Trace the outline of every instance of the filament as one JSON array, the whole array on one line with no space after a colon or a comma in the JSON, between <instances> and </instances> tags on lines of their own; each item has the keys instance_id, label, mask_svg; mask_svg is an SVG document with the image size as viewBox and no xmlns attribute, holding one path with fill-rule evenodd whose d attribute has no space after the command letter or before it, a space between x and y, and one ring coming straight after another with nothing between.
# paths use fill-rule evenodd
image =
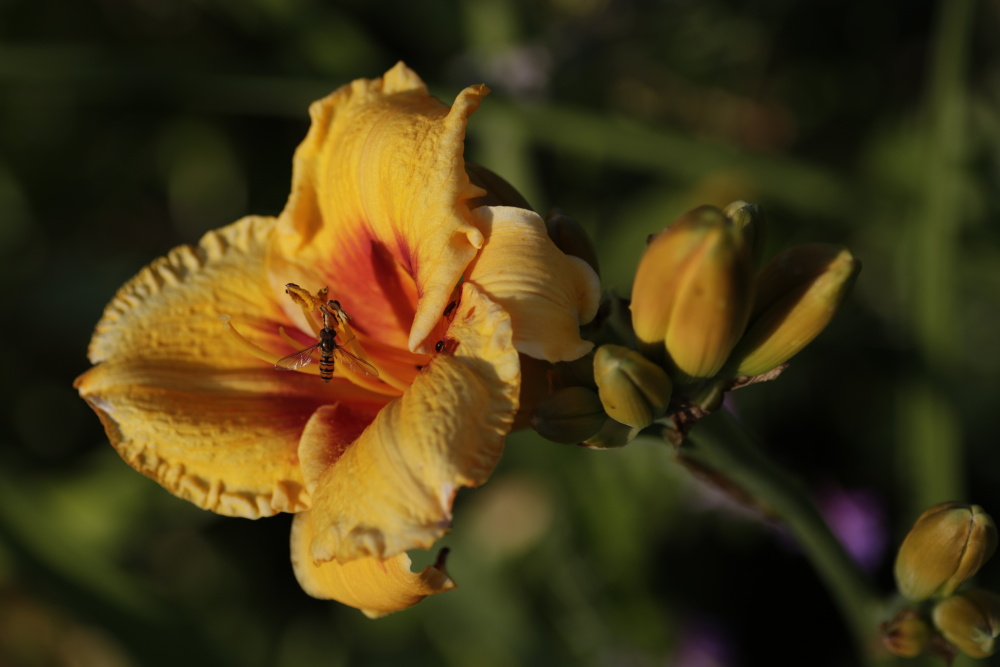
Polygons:
<instances>
[{"instance_id":1,"label":"filament","mask_svg":"<svg viewBox=\"0 0 1000 667\"><path fill-rule=\"evenodd\" d=\"M239 333L231 321L231 317L227 315L222 315L219 320L223 322L223 327L242 348L253 356L269 364L273 367L281 358L266 351ZM306 366L296 370L318 376L319 372L318 368L311 366ZM293 347L299 344L286 337L286 340L290 340Z\"/></svg>"}]
</instances>

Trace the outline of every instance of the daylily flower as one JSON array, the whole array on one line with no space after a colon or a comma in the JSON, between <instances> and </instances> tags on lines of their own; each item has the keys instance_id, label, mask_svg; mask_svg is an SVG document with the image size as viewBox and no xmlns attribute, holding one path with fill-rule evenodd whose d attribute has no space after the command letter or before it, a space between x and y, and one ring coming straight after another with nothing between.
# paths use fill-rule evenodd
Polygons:
<instances>
[{"instance_id":1,"label":"daylily flower","mask_svg":"<svg viewBox=\"0 0 1000 667\"><path fill-rule=\"evenodd\" d=\"M452 499L460 487L481 485L491 475L519 407L522 354L550 362L576 359L591 350L577 329L596 313L599 284L586 262L563 254L547 237L543 220L526 208L475 205L496 194L471 183L462 156L466 122L488 91L482 84L464 89L450 107L431 97L419 77L400 62L380 79L355 81L311 106L312 128L295 154L291 196L279 217L249 217L205 235L196 247L182 246L150 264L121 289L106 309L88 349L93 366L75 384L99 416L122 459L178 496L219 514L256 518L283 512L296 513L291 536L292 565L304 591L316 597L340 600L374 617L413 605L427 595L454 587L440 563L413 574L406 550L429 547L450 529ZM276 371L275 362L318 341L325 325L335 335L334 374L328 383L317 377L318 359L296 372ZM378 375L353 371L335 356L345 350L374 366Z\"/></svg>"}]
</instances>

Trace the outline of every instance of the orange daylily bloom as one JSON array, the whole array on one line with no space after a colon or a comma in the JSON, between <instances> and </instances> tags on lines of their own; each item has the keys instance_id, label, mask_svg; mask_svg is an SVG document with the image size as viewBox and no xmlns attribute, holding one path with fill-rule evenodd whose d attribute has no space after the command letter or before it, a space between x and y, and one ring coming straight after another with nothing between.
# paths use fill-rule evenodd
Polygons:
<instances>
[{"instance_id":1,"label":"orange daylily bloom","mask_svg":"<svg viewBox=\"0 0 1000 667\"><path fill-rule=\"evenodd\" d=\"M295 155L291 196L278 218L249 217L205 235L196 247L182 246L150 264L121 289L106 309L88 349L93 366L75 384L102 420L112 444L130 465L197 506L227 515L253 518L295 512L291 542L293 568L304 590L313 596L338 600L378 617L455 586L438 564L413 574L406 549L428 548L450 528L452 502L459 487L480 485L490 477L519 407L522 354L550 362L577 358L591 349L577 329L596 313L599 284L587 263L561 253L547 237L543 221L528 209L506 206L472 206L492 194L470 182L462 155L466 122L488 90L482 85L465 88L450 107L431 97L417 75L400 62L380 79L355 81L311 106L312 127ZM295 373L275 370L275 362L318 341L323 326L336 333L333 378L324 383L316 373L318 357ZM338 354L347 351L372 364L378 375L351 370ZM343 311L328 307L326 322L319 316L326 299L339 301ZM302 287L295 301L285 291L289 282Z\"/></svg>"}]
</instances>

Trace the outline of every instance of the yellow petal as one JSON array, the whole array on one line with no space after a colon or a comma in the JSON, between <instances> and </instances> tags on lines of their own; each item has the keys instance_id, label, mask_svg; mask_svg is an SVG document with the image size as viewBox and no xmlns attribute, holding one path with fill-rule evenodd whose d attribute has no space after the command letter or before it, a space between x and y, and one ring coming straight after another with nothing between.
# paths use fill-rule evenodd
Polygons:
<instances>
[{"instance_id":1,"label":"yellow petal","mask_svg":"<svg viewBox=\"0 0 1000 667\"><path fill-rule=\"evenodd\" d=\"M506 312L480 293L476 286L466 283L442 352L433 357L402 396L388 404L354 443L346 447L330 425L337 416L335 408L318 409L304 432L299 452L312 498L312 511L316 532L309 552L315 562L346 561L363 557L389 558L411 548L426 548L449 530L452 500L459 487L480 485L489 477L501 454L503 439L511 427L518 404L520 377L518 355L512 344L511 322Z\"/></svg>"},{"instance_id":2,"label":"yellow petal","mask_svg":"<svg viewBox=\"0 0 1000 667\"><path fill-rule=\"evenodd\" d=\"M441 566L428 566L419 573L410 572L410 557L403 553L389 559L363 558L344 563L333 562L315 563L310 554L310 545L316 533L312 512L302 512L294 518L291 535L292 566L297 579L306 593L319 599L332 599L360 609L368 616L373 618L410 607L429 595L454 589L455 585Z\"/></svg>"},{"instance_id":3,"label":"yellow petal","mask_svg":"<svg viewBox=\"0 0 1000 667\"><path fill-rule=\"evenodd\" d=\"M599 304L600 284L596 274L588 264L579 258L566 255L548 238L544 221L532 211L510 207L480 207L474 211L475 219L486 237L486 243L471 268L467 278L508 311L514 326L514 343L518 351L535 358L552 362L576 360L593 349L593 344L580 338L579 327L594 318Z\"/></svg>"},{"instance_id":4,"label":"yellow petal","mask_svg":"<svg viewBox=\"0 0 1000 667\"><path fill-rule=\"evenodd\" d=\"M295 154L292 194L281 218L280 239L271 258L271 278L277 286L291 281L313 290L326 284L358 323L357 331L382 343L412 350L420 349L440 318L464 270L484 241L481 233L470 221L468 200L484 192L471 184L465 170L463 155L466 121L488 91L483 85L469 87L460 93L451 108L431 96L417 75L400 63L378 80L359 79L311 106L312 127Z\"/></svg>"},{"instance_id":5,"label":"yellow petal","mask_svg":"<svg viewBox=\"0 0 1000 667\"><path fill-rule=\"evenodd\" d=\"M385 401L342 382L325 387L315 377L297 373L280 373L236 346L218 318L225 313L265 345L288 347L276 334L279 324L288 324L264 276L264 247L275 227L272 219L249 218L205 235L197 247L183 246L158 259L126 284L107 307L90 346L90 360L97 365L77 379L76 387L101 418L111 442L130 465L196 505L227 515L257 517L309 507L296 454L301 429L317 406L350 397L373 412Z\"/></svg>"},{"instance_id":6,"label":"yellow petal","mask_svg":"<svg viewBox=\"0 0 1000 667\"><path fill-rule=\"evenodd\" d=\"M246 355L230 355L219 348L230 344L219 321L219 315L229 315L249 332L278 338L276 324L287 321L265 276L264 257L276 223L273 218L248 217L221 229L206 233L196 247L180 246L148 265L120 289L106 308L90 343L88 358L95 364L111 359L141 363L164 361L223 369L246 368Z\"/></svg>"}]
</instances>

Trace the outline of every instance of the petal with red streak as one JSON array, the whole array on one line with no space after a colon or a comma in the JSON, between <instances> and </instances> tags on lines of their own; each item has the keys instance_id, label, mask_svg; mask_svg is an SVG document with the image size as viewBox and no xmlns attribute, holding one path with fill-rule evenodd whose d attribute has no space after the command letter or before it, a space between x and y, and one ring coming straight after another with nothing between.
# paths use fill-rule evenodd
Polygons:
<instances>
[{"instance_id":1,"label":"petal with red streak","mask_svg":"<svg viewBox=\"0 0 1000 667\"><path fill-rule=\"evenodd\" d=\"M430 360L405 393L382 409L369 427L346 448L337 436L338 430L323 423L335 416L330 410L318 410L304 432L299 452L303 468L312 472L307 478L316 533L309 550L314 562L345 561L365 557L388 558L412 548L427 548L450 529L452 499L460 486L476 486L487 480L500 457L504 437L509 431L517 408L520 379L519 358L512 344L511 324L506 312L483 295L474 285L464 284L462 302L448 331L449 344Z\"/></svg>"},{"instance_id":2,"label":"petal with red streak","mask_svg":"<svg viewBox=\"0 0 1000 667\"><path fill-rule=\"evenodd\" d=\"M358 322L356 330L385 344L418 350L437 322L464 270L482 244L482 234L470 220L468 200L483 193L471 184L465 170L463 155L466 123L488 89L473 85L460 93L451 108L430 96L420 78L401 63L376 80L359 79L311 106L312 127L295 154L292 195L281 217L279 240L271 260L271 276L276 286L293 281L312 291L326 285Z\"/></svg>"},{"instance_id":3,"label":"petal with red streak","mask_svg":"<svg viewBox=\"0 0 1000 667\"><path fill-rule=\"evenodd\" d=\"M96 365L77 379L76 387L101 418L111 442L130 465L196 505L227 515L256 517L308 508L297 452L299 435L316 407L348 398L375 411L385 400L343 381L324 386L315 376L278 372L240 347L224 329L219 315L227 315L263 347L281 351L289 346L277 336L278 325L288 323L264 275L264 249L275 227L272 219L248 218L206 235L196 247L182 246L157 260L128 282L108 305L91 342L89 357Z\"/></svg>"}]
</instances>

